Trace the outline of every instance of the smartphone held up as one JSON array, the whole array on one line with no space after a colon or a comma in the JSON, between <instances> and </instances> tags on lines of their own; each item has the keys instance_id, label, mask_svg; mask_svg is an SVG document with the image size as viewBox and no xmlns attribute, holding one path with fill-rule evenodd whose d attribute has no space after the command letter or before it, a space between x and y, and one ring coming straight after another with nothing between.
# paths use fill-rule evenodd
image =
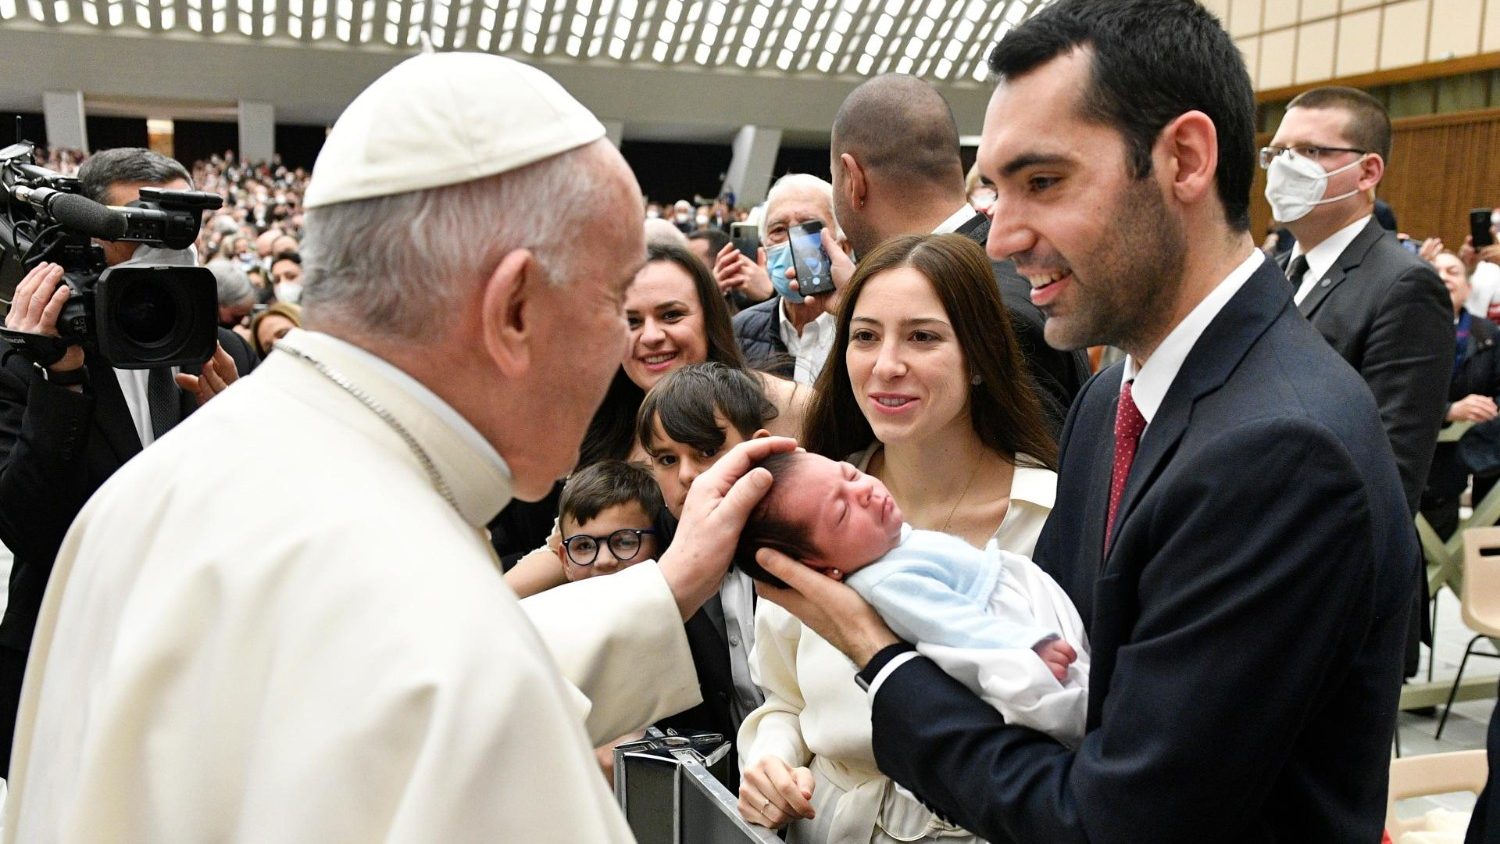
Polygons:
<instances>
[{"instance_id":1,"label":"smartphone held up","mask_svg":"<svg viewBox=\"0 0 1500 844\"><path fill-rule=\"evenodd\" d=\"M823 247L821 233L824 225L816 220L789 227L789 239L799 291L804 296L823 295L834 291L831 260Z\"/></svg>"}]
</instances>

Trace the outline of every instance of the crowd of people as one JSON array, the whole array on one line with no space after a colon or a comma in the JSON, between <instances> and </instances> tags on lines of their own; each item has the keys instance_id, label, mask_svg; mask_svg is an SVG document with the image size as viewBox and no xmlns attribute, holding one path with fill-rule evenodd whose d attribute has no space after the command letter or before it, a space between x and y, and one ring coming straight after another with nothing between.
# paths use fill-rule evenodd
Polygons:
<instances>
[{"instance_id":1,"label":"crowd of people","mask_svg":"<svg viewBox=\"0 0 1500 844\"><path fill-rule=\"evenodd\" d=\"M146 184L198 188L223 197L185 262L207 265L218 284L219 350L200 367L122 370L76 343L50 355L8 346L0 376L0 537L17 555L0 643L0 730L11 732L6 832L15 839L630 840L606 786L615 746L655 727L716 732L732 742L739 815L794 842L1377 839L1399 691L1422 636L1417 514L1451 532L1462 492L1500 473L1437 437L1441 425L1500 417L1500 253L1428 239L1412 250L1380 224L1374 198L1390 154L1390 120L1378 102L1353 88L1317 88L1294 99L1269 145L1256 151L1249 73L1220 23L1192 0L1058 0L1007 34L989 59L996 80L975 170L964 172L955 117L937 89L914 76L882 75L854 87L830 122L830 175L783 174L755 210L717 200L648 203L596 118L541 71L491 54L422 54L373 82L334 127L313 173L219 157L187 167L142 149L48 156L94 196L120 205ZM68 289L45 261L17 286L6 327L52 338ZM1249 229L1249 187L1257 158L1288 247L1258 249ZM833 291L809 293L789 233L816 222ZM395 143L385 111L428 101L480 102L486 96L507 107L450 114L420 108ZM589 191L588 240L571 239L585 212L566 199ZM546 132L521 131L512 114L548 114ZM1470 839L1495 835L1482 795ZM111 265L133 261L132 244L102 244ZM754 242L729 237L734 222L754 224Z\"/></svg>"}]
</instances>

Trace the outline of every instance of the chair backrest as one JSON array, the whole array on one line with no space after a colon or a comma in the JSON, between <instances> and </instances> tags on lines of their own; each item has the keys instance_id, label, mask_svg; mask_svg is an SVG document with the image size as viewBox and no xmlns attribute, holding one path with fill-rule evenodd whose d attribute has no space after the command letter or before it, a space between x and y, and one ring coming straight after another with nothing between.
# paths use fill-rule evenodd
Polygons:
<instances>
[{"instance_id":1,"label":"chair backrest","mask_svg":"<svg viewBox=\"0 0 1500 844\"><path fill-rule=\"evenodd\" d=\"M1389 779L1386 827L1393 841L1399 841L1401 835L1419 827L1423 821L1422 817L1403 821L1396 815L1396 802L1409 798L1466 791L1478 794L1484 787L1488 773L1485 749L1472 750L1403 757L1392 760Z\"/></svg>"},{"instance_id":2,"label":"chair backrest","mask_svg":"<svg viewBox=\"0 0 1500 844\"><path fill-rule=\"evenodd\" d=\"M1500 527L1470 528L1464 532L1465 551L1461 602L1463 622L1475 632L1490 636L1500 636Z\"/></svg>"}]
</instances>

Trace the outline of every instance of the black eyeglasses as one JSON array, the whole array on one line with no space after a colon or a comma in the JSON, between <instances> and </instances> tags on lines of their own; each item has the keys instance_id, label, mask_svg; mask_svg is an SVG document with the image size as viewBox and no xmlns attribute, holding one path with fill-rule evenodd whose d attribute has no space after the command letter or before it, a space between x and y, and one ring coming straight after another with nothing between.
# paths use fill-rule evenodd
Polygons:
<instances>
[{"instance_id":1,"label":"black eyeglasses","mask_svg":"<svg viewBox=\"0 0 1500 844\"><path fill-rule=\"evenodd\" d=\"M1352 148L1346 148L1303 145L1295 145L1290 147L1278 146L1269 146L1259 149L1259 164L1262 169L1268 169L1275 158L1289 151L1301 157L1320 162L1324 156L1336 153L1351 153L1366 154L1367 150Z\"/></svg>"},{"instance_id":2,"label":"black eyeglasses","mask_svg":"<svg viewBox=\"0 0 1500 844\"><path fill-rule=\"evenodd\" d=\"M614 531L606 536L595 536L584 534L576 534L563 539L563 545L571 562L582 567L593 565L597 558L601 545L606 545L618 562L630 562L640 554L643 544L642 536L658 534L655 529L631 529L627 528Z\"/></svg>"}]
</instances>

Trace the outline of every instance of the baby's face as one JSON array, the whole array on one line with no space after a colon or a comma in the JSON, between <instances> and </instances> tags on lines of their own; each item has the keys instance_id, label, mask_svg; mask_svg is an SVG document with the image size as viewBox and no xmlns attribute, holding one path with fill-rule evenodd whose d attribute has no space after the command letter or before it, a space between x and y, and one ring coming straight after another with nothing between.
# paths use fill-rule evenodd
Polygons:
<instances>
[{"instance_id":1,"label":"baby's face","mask_svg":"<svg viewBox=\"0 0 1500 844\"><path fill-rule=\"evenodd\" d=\"M822 570L838 569L842 574L850 574L881 557L899 543L903 519L901 511L882 482L847 463L834 461L819 455L808 454L799 457L775 505L780 513L791 518L810 520L809 536L816 558L803 562Z\"/></svg>"}]
</instances>

